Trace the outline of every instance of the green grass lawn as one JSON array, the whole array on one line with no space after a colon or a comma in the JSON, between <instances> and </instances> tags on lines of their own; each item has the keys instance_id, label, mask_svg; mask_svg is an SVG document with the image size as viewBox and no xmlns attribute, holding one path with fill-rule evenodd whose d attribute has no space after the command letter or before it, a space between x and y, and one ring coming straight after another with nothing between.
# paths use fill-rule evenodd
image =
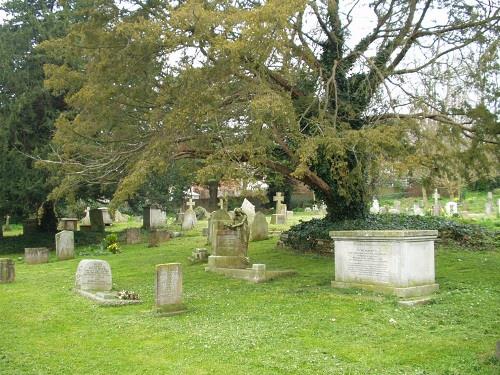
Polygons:
<instances>
[{"instance_id":1,"label":"green grass lawn","mask_svg":"<svg viewBox=\"0 0 500 375\"><path fill-rule=\"evenodd\" d=\"M188 265L187 258L195 247L203 247L206 241L198 230L207 224L201 221L197 229L155 248L139 245L123 246L122 254L99 256L112 266L114 288L132 290L139 293L145 303L136 306L100 307L72 292L76 267L81 258L59 262L52 256L50 264L28 266L19 260L16 265L16 283L0 285L0 374L312 374L499 374L500 365L494 356L495 343L500 337L500 253L492 249L476 252L440 247L436 254L437 280L441 287L434 304L412 308L399 307L394 298L355 290L338 290L330 287L333 271L333 259L310 254L300 255L275 248L277 237L250 245L249 254L253 263L266 263L269 269L297 269L298 275L261 284L253 284L205 272L203 265ZM155 264L181 261L184 274L184 300L190 311L180 316L158 317L153 313Z\"/></svg>"}]
</instances>

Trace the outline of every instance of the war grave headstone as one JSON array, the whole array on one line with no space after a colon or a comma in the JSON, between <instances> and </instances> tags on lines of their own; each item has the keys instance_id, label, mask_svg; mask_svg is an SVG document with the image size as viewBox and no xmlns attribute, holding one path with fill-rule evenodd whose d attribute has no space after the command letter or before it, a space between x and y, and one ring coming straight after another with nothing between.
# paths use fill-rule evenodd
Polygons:
<instances>
[{"instance_id":1,"label":"war grave headstone","mask_svg":"<svg viewBox=\"0 0 500 375\"><path fill-rule=\"evenodd\" d=\"M250 234L251 241L257 241L264 240L269 238L269 234L268 225L266 217L263 213L259 211L255 215L254 221L251 225Z\"/></svg>"},{"instance_id":2,"label":"war grave headstone","mask_svg":"<svg viewBox=\"0 0 500 375\"><path fill-rule=\"evenodd\" d=\"M49 249L42 247L40 248L25 248L25 263L28 264L32 265L37 264L48 263L49 259Z\"/></svg>"},{"instance_id":3,"label":"war grave headstone","mask_svg":"<svg viewBox=\"0 0 500 375\"><path fill-rule=\"evenodd\" d=\"M112 290L112 275L111 268L108 262L102 260L88 259L83 259L78 265L75 277L75 292L101 305L121 305L142 303L142 301L137 299L120 299L118 292Z\"/></svg>"},{"instance_id":4,"label":"war grave headstone","mask_svg":"<svg viewBox=\"0 0 500 375\"><path fill-rule=\"evenodd\" d=\"M143 211L143 227L148 230L157 229L166 226L166 216L164 212L158 207L151 206L149 207L145 207Z\"/></svg>"},{"instance_id":5,"label":"war grave headstone","mask_svg":"<svg viewBox=\"0 0 500 375\"><path fill-rule=\"evenodd\" d=\"M102 207L97 209L100 210L102 214L103 222L105 226L111 226L113 223L109 210L107 207Z\"/></svg>"},{"instance_id":6,"label":"war grave headstone","mask_svg":"<svg viewBox=\"0 0 500 375\"><path fill-rule=\"evenodd\" d=\"M485 214L486 216L490 216L493 215L494 209L493 198L493 194L492 192L488 192L487 197L487 201L485 205Z\"/></svg>"},{"instance_id":7,"label":"war grave headstone","mask_svg":"<svg viewBox=\"0 0 500 375\"><path fill-rule=\"evenodd\" d=\"M15 264L13 260L8 258L0 258L0 283L11 283L15 281Z\"/></svg>"},{"instance_id":8,"label":"war grave headstone","mask_svg":"<svg viewBox=\"0 0 500 375\"><path fill-rule=\"evenodd\" d=\"M434 200L433 211L433 216L439 216L440 214L440 209L441 209L439 201L440 195L437 189L435 189L435 191L433 195Z\"/></svg>"},{"instance_id":9,"label":"war grave headstone","mask_svg":"<svg viewBox=\"0 0 500 375\"><path fill-rule=\"evenodd\" d=\"M195 202L190 198L188 202L185 204L189 207L184 213L181 229L182 227L182 230L188 230L193 229L197 222L197 220L195 212L193 208L195 206Z\"/></svg>"},{"instance_id":10,"label":"war grave headstone","mask_svg":"<svg viewBox=\"0 0 500 375\"><path fill-rule=\"evenodd\" d=\"M271 215L271 224L286 224L286 214L283 214L283 210L282 206L283 206L284 197L281 192L277 192L277 194L273 197L273 201L277 202L276 203L276 214ZM286 209L285 207L285 211L286 213Z\"/></svg>"},{"instance_id":11,"label":"war grave headstone","mask_svg":"<svg viewBox=\"0 0 500 375\"><path fill-rule=\"evenodd\" d=\"M193 250L191 256L187 258L191 264L202 263L207 263L209 254L207 249L205 248L195 248L197 249Z\"/></svg>"},{"instance_id":12,"label":"war grave headstone","mask_svg":"<svg viewBox=\"0 0 500 375\"><path fill-rule=\"evenodd\" d=\"M446 203L445 207L445 211L448 216L458 215L458 205L457 203L453 201L450 201Z\"/></svg>"},{"instance_id":13,"label":"war grave headstone","mask_svg":"<svg viewBox=\"0 0 500 375\"><path fill-rule=\"evenodd\" d=\"M186 311L186 307L183 303L183 277L181 265L180 263L156 264L155 297L156 311L162 315L174 315L182 313Z\"/></svg>"},{"instance_id":14,"label":"war grave headstone","mask_svg":"<svg viewBox=\"0 0 500 375\"><path fill-rule=\"evenodd\" d=\"M78 228L78 218L61 218L60 220L60 224L61 230L76 231Z\"/></svg>"},{"instance_id":15,"label":"war grave headstone","mask_svg":"<svg viewBox=\"0 0 500 375\"><path fill-rule=\"evenodd\" d=\"M234 210L235 216L231 224L224 224L222 229L220 228L214 230L214 245L212 248L212 254L208 258L208 265L204 270L222 274L226 276L242 279L253 282L261 282L278 277L290 275L296 272L291 270L279 271L262 271L262 266L256 267L260 270L257 278L255 269L249 268L250 262L248 256L249 229L247 217L240 207Z\"/></svg>"},{"instance_id":16,"label":"war grave headstone","mask_svg":"<svg viewBox=\"0 0 500 375\"><path fill-rule=\"evenodd\" d=\"M90 221L91 225L91 231L96 232L104 232L105 230L105 225L104 223L102 211L99 209L91 209L89 212Z\"/></svg>"},{"instance_id":17,"label":"war grave headstone","mask_svg":"<svg viewBox=\"0 0 500 375\"><path fill-rule=\"evenodd\" d=\"M59 260L63 260L72 259L75 257L74 250L74 231L64 231L59 232L55 235L56 251L56 255Z\"/></svg>"},{"instance_id":18,"label":"war grave headstone","mask_svg":"<svg viewBox=\"0 0 500 375\"><path fill-rule=\"evenodd\" d=\"M330 231L330 236L335 242L335 279L332 283L332 287L347 288L361 288L395 295L402 298L428 296L438 289L438 284L435 283L434 242L438 233L434 230L389 230L385 231Z\"/></svg>"},{"instance_id":19,"label":"war grave headstone","mask_svg":"<svg viewBox=\"0 0 500 375\"><path fill-rule=\"evenodd\" d=\"M125 240L126 244L136 244L141 243L142 237L140 228L127 228L125 232Z\"/></svg>"}]
</instances>

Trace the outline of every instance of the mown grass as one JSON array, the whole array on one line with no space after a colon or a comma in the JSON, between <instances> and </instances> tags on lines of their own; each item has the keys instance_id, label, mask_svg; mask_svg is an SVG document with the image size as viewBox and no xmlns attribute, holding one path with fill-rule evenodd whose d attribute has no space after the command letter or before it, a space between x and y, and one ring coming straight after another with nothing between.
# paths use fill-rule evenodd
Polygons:
<instances>
[{"instance_id":1,"label":"mown grass","mask_svg":"<svg viewBox=\"0 0 500 375\"><path fill-rule=\"evenodd\" d=\"M205 272L203 265L188 265L187 258L195 247L203 247L206 241L199 229L207 223L201 222L197 229L155 248L148 248L146 244L123 246L121 254L98 256L112 265L114 289L134 290L144 301L142 305L110 308L100 307L72 292L75 270L80 259L59 262L52 258L49 264L30 266L18 261L16 283L0 285L0 374L308 374L494 374L500 372L500 365L494 356L495 343L500 337L500 253L492 249L476 252L440 247L436 254L437 280L441 287L434 304L413 308L399 307L394 298L356 290L339 290L329 287L334 272L332 258L275 249L276 238L250 244L249 254L254 263L266 263L269 269L297 269L298 275L256 285ZM183 315L160 318L153 313L155 264L181 261L184 274L184 300L190 311Z\"/></svg>"}]
</instances>

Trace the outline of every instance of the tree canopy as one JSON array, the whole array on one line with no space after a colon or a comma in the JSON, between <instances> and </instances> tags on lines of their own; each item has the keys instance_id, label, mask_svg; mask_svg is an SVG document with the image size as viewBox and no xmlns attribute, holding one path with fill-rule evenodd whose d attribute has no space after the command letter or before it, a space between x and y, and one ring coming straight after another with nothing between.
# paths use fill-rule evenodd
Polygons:
<instances>
[{"instance_id":1,"label":"tree canopy","mask_svg":"<svg viewBox=\"0 0 500 375\"><path fill-rule=\"evenodd\" d=\"M493 114L493 122L478 121L471 113L484 95L470 87L460 87L465 68L476 53L498 56L499 6L492 2L452 0L390 0L386 1L286 0L261 1L249 0L193 0L169 2L137 1L128 9L111 0L100 0L78 7L79 21L64 38L42 43L47 54L64 59L62 64L46 65L47 85L56 95L63 94L70 109L58 119L51 162L63 164L68 183L120 183L114 198L118 200L140 187L151 172L165 170L170 163L187 158L204 160L202 174L221 169L227 174L242 168L278 173L301 181L310 186L327 205L330 219L359 217L365 215L371 179L379 172L379 164L412 152L416 144L406 120L430 119L454 132L459 138L482 144L498 145L499 136L497 114ZM442 98L449 82L462 97L451 105ZM488 91L490 103L483 103L484 111L492 111L491 81L485 73L482 93ZM433 95L421 90L430 76L436 78ZM445 68L447 75L431 75L437 65ZM358 36L360 27L366 29L363 36Z\"/></svg>"}]
</instances>

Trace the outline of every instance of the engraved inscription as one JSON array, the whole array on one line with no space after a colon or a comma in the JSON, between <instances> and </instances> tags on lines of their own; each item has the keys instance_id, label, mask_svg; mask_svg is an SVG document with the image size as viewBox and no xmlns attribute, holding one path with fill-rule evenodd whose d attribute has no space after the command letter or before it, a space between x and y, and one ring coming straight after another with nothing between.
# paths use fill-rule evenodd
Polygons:
<instances>
[{"instance_id":1,"label":"engraved inscription","mask_svg":"<svg viewBox=\"0 0 500 375\"><path fill-rule=\"evenodd\" d=\"M157 274L157 279L156 292L157 290L156 301L157 305L159 306L167 304L177 304L182 302L182 275L181 270L179 266L172 266L168 267L162 267L158 269Z\"/></svg>"},{"instance_id":2,"label":"engraved inscription","mask_svg":"<svg viewBox=\"0 0 500 375\"><path fill-rule=\"evenodd\" d=\"M348 252L347 261L347 268L350 273L361 278L367 278L379 282L388 282L389 276L389 268L387 250L377 246L371 246L368 244L356 244L355 247Z\"/></svg>"}]
</instances>

